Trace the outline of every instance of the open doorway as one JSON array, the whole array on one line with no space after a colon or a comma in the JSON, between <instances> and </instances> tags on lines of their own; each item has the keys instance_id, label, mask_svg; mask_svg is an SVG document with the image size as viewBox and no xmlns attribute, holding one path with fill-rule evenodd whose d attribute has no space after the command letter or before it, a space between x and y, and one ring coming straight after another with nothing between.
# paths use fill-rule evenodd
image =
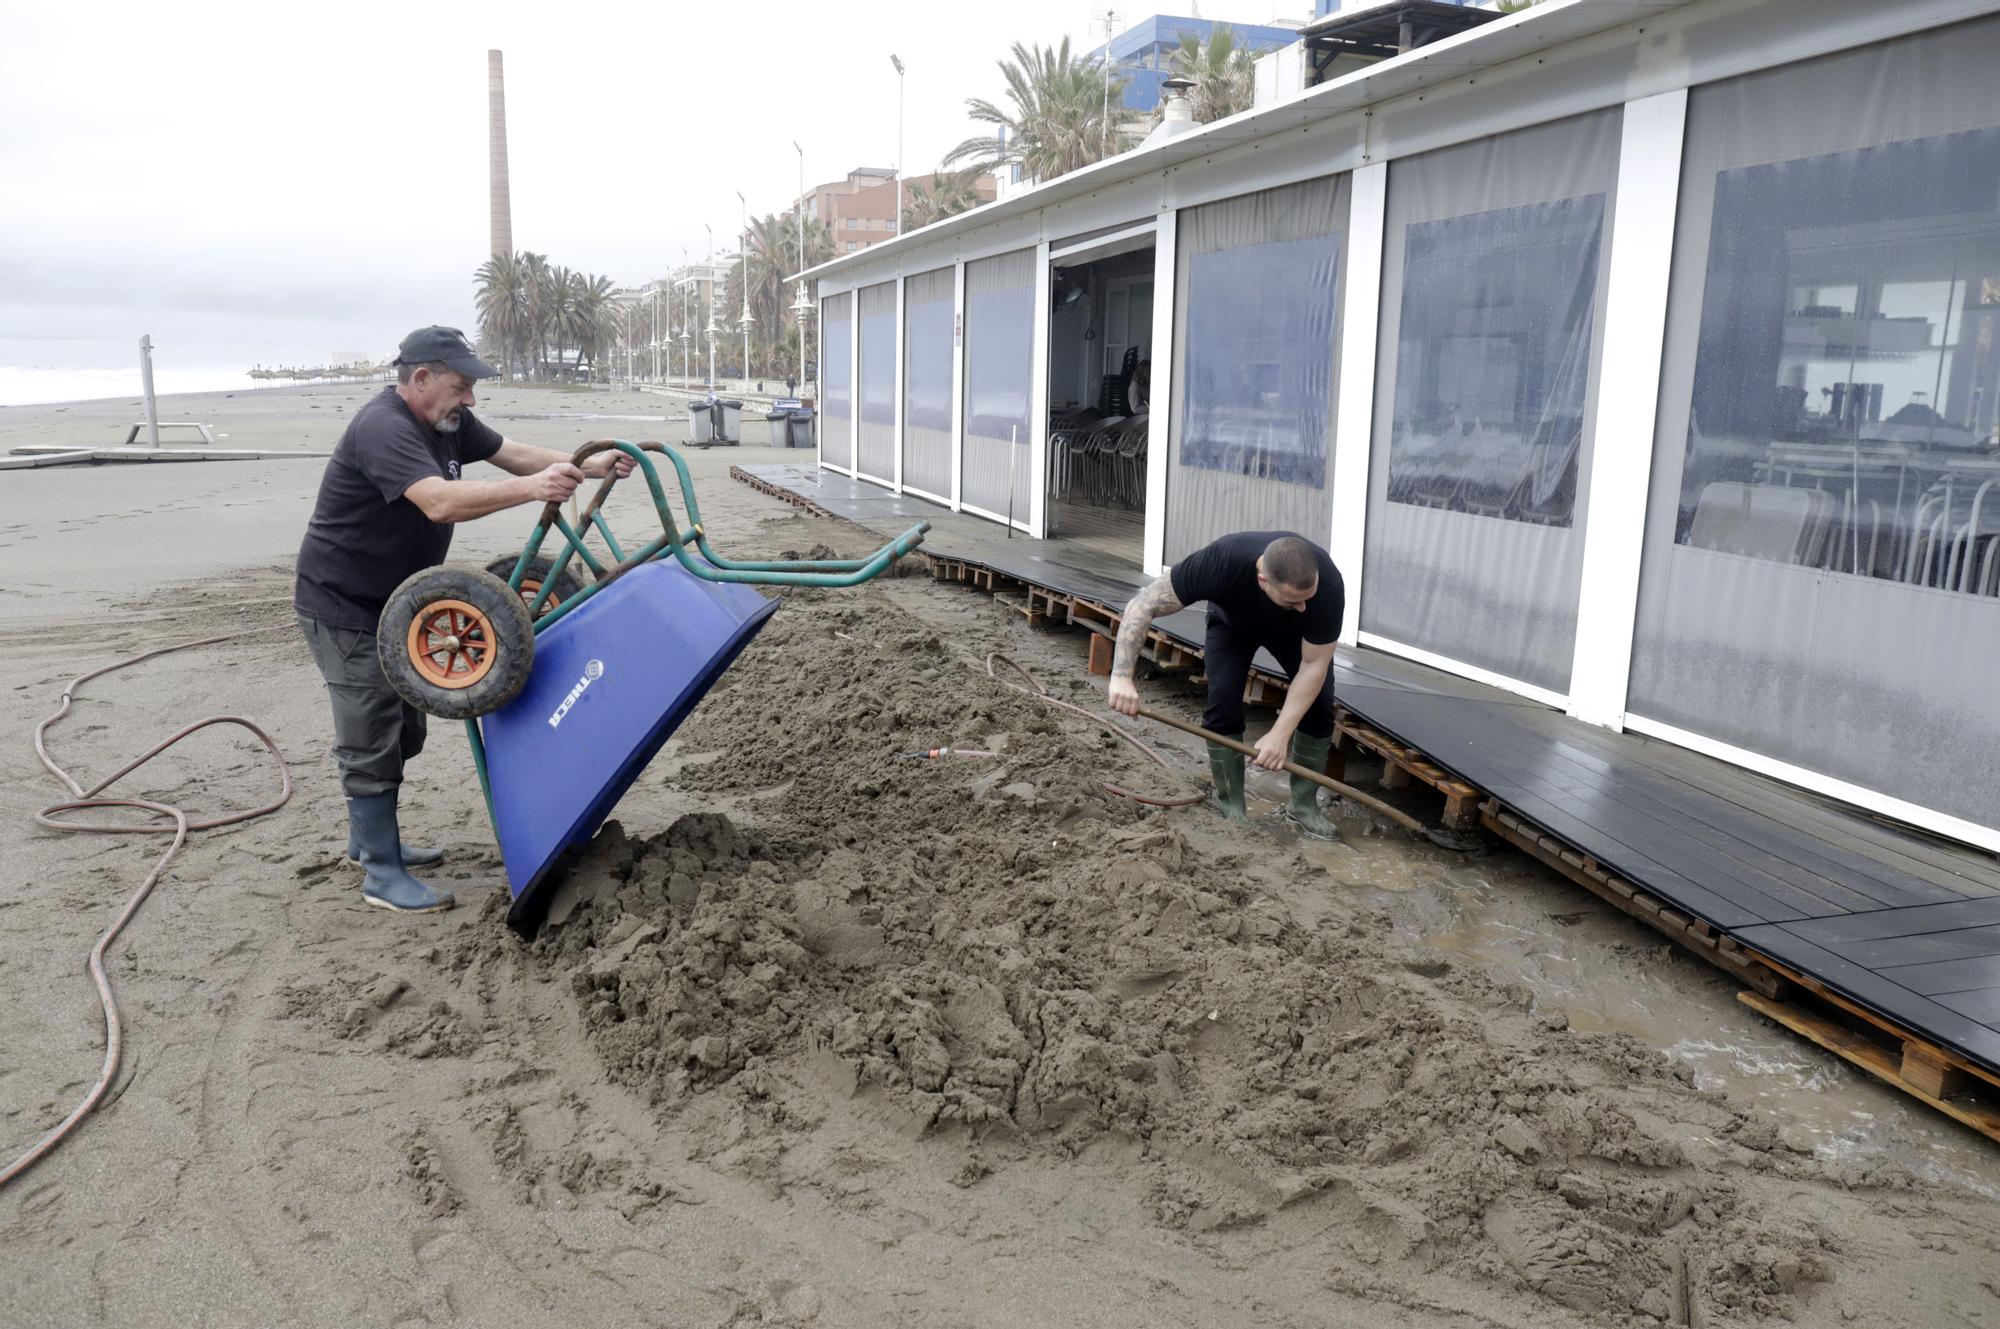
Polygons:
<instances>
[{"instance_id":1,"label":"open doorway","mask_svg":"<svg viewBox=\"0 0 2000 1329\"><path fill-rule=\"evenodd\" d=\"M1076 541L1135 566L1142 562L1154 311L1154 238L1150 229L1051 257L1047 535Z\"/></svg>"}]
</instances>

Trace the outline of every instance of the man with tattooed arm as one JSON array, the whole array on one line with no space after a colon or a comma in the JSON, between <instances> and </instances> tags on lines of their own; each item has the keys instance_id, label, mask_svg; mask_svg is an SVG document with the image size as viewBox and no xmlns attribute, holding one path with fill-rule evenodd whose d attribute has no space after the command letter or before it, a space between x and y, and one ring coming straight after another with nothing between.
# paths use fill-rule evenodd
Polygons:
<instances>
[{"instance_id":1,"label":"man with tattooed arm","mask_svg":"<svg viewBox=\"0 0 2000 1329\"><path fill-rule=\"evenodd\" d=\"M1123 715L1136 715L1141 705L1134 675L1152 620L1203 600L1208 603L1204 661L1208 691L1203 727L1240 742L1244 731L1243 696L1252 659L1261 646L1286 670L1290 683L1285 702L1270 729L1254 746L1259 767L1278 771L1287 759L1314 772L1324 770L1334 728L1332 660L1344 613L1344 585L1327 551L1292 532L1247 532L1225 536L1186 556L1129 602L1122 617L1109 686L1109 705ZM1240 753L1212 742L1208 746L1217 809L1231 820L1248 820L1244 797L1245 759ZM1293 774L1286 815L1309 837L1338 840L1339 832L1318 808L1318 785Z\"/></svg>"}]
</instances>

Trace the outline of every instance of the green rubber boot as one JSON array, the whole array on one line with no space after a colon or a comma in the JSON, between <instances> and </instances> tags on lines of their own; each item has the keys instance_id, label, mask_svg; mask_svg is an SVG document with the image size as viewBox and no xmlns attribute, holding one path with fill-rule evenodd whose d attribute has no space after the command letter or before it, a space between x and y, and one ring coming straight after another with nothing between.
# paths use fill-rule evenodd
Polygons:
<instances>
[{"instance_id":1,"label":"green rubber boot","mask_svg":"<svg viewBox=\"0 0 2000 1329\"><path fill-rule=\"evenodd\" d=\"M1245 757L1237 751L1211 741L1207 745L1214 791L1210 801L1212 806L1229 821L1247 822L1249 818L1245 802Z\"/></svg>"},{"instance_id":2,"label":"green rubber boot","mask_svg":"<svg viewBox=\"0 0 2000 1329\"><path fill-rule=\"evenodd\" d=\"M1290 777L1290 794L1286 814L1304 835L1314 839L1336 841L1341 838L1339 830L1320 810L1318 796L1322 786L1293 773ZM1295 732L1290 747L1290 759L1293 764L1317 772L1324 771L1332 741L1330 737L1314 738Z\"/></svg>"}]
</instances>

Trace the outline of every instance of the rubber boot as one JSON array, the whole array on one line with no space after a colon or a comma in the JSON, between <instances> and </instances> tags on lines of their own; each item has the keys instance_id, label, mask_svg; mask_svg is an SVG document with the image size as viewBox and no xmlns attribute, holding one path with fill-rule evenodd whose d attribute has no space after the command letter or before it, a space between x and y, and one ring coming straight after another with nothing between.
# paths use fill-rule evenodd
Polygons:
<instances>
[{"instance_id":1,"label":"rubber boot","mask_svg":"<svg viewBox=\"0 0 2000 1329\"><path fill-rule=\"evenodd\" d=\"M449 892L432 888L409 874L403 863L397 816L397 795L394 791L378 795L348 798L352 842L357 848L365 876L362 892L367 903L400 912L434 912L452 907L455 899Z\"/></svg>"},{"instance_id":2,"label":"rubber boot","mask_svg":"<svg viewBox=\"0 0 2000 1329\"><path fill-rule=\"evenodd\" d=\"M1291 774L1286 816L1297 825L1302 834L1315 839L1336 841L1341 838L1339 830L1320 810L1318 796L1322 786L1296 774ZM1332 741L1330 737L1316 738L1295 732L1290 747L1290 760L1294 764L1312 771L1324 771Z\"/></svg>"},{"instance_id":3,"label":"rubber boot","mask_svg":"<svg viewBox=\"0 0 2000 1329\"><path fill-rule=\"evenodd\" d=\"M436 866L443 861L444 853L441 849L417 847L398 841L403 866L407 868L427 868ZM362 866L359 845L351 826L346 856L349 862L356 867Z\"/></svg>"},{"instance_id":4,"label":"rubber boot","mask_svg":"<svg viewBox=\"0 0 2000 1329\"><path fill-rule=\"evenodd\" d=\"M1214 789L1210 804L1223 816L1230 821L1247 822L1249 818L1245 802L1245 758L1241 753L1209 740L1207 746Z\"/></svg>"}]
</instances>

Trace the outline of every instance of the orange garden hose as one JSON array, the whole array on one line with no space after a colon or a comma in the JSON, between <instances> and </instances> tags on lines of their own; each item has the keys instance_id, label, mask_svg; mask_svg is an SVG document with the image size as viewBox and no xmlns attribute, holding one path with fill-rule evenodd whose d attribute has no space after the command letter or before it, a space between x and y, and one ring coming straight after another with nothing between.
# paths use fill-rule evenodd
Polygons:
<instances>
[{"instance_id":1,"label":"orange garden hose","mask_svg":"<svg viewBox=\"0 0 2000 1329\"><path fill-rule=\"evenodd\" d=\"M293 791L288 768L274 741L258 725L240 716L220 715L193 722L86 790L52 759L44 743L44 734L67 715L80 686L98 677L170 653L237 640L277 628L273 627L202 639L157 649L81 674L64 687L57 710L37 724L33 746L44 765L75 797L46 807L35 814L36 824L55 830L120 834L172 834L172 841L91 950L87 967L97 990L105 1021L105 1058L97 1080L80 1104L36 1143L0 1171L0 1187L4 1187L56 1148L100 1102L117 1074L122 1046L122 1023L102 959L108 947L137 912L190 833L241 823L276 811L288 801ZM102 791L192 734L221 723L247 729L270 754L279 772L280 790L275 800L254 809L196 821L179 807L143 799L99 797ZM103 808L135 808L164 820L149 824L66 820L60 814Z\"/></svg>"}]
</instances>

